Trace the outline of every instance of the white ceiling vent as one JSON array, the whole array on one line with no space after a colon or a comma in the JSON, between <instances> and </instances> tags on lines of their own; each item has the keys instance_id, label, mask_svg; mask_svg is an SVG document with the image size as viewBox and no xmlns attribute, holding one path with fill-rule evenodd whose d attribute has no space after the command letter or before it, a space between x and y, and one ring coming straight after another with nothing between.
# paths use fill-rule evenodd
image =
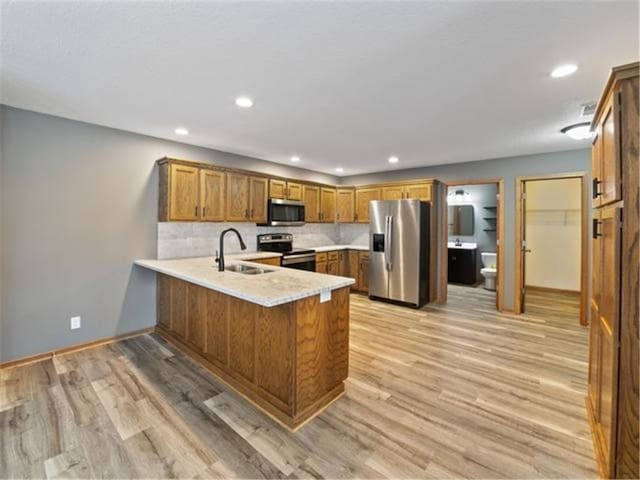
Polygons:
<instances>
[{"instance_id":1,"label":"white ceiling vent","mask_svg":"<svg viewBox=\"0 0 640 480\"><path fill-rule=\"evenodd\" d=\"M580 116L582 117L586 117L591 116L594 114L596 107L596 103L597 102L593 101L592 102L588 102L581 105L580 108Z\"/></svg>"}]
</instances>

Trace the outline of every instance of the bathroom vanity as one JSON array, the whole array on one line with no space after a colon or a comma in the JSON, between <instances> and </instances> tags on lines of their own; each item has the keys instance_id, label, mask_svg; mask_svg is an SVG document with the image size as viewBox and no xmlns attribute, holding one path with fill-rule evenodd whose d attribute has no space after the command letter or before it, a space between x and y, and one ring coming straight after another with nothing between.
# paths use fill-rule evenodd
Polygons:
<instances>
[{"instance_id":1,"label":"bathroom vanity","mask_svg":"<svg viewBox=\"0 0 640 480\"><path fill-rule=\"evenodd\" d=\"M473 243L463 243L458 245L454 242L448 242L448 282L472 285L477 284L477 245Z\"/></svg>"}]
</instances>

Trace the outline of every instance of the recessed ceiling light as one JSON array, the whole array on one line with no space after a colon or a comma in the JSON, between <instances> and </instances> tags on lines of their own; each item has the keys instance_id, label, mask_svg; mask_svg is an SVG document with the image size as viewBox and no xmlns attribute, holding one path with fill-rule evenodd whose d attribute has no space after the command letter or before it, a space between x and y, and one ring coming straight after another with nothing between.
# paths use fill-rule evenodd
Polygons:
<instances>
[{"instance_id":1,"label":"recessed ceiling light","mask_svg":"<svg viewBox=\"0 0 640 480\"><path fill-rule=\"evenodd\" d=\"M253 101L251 98L244 96L240 96L242 97L237 97L235 100L235 104L240 107L243 108L249 108L253 106Z\"/></svg>"},{"instance_id":2,"label":"recessed ceiling light","mask_svg":"<svg viewBox=\"0 0 640 480\"><path fill-rule=\"evenodd\" d=\"M300 161L300 157L298 156L292 156L290 159L291 162L296 163Z\"/></svg>"},{"instance_id":3,"label":"recessed ceiling light","mask_svg":"<svg viewBox=\"0 0 640 480\"><path fill-rule=\"evenodd\" d=\"M563 133L575 140L582 140L587 139L592 137L592 133L590 129L590 122L583 122L577 124L571 125L561 129L561 133Z\"/></svg>"},{"instance_id":4,"label":"recessed ceiling light","mask_svg":"<svg viewBox=\"0 0 640 480\"><path fill-rule=\"evenodd\" d=\"M187 129L183 127L179 127L174 130L175 134L185 136L183 135L188 135L189 133L188 129Z\"/></svg>"},{"instance_id":5,"label":"recessed ceiling light","mask_svg":"<svg viewBox=\"0 0 640 480\"><path fill-rule=\"evenodd\" d=\"M338 167L334 170L339 173L345 172L344 171L344 169L342 167Z\"/></svg>"},{"instance_id":6,"label":"recessed ceiling light","mask_svg":"<svg viewBox=\"0 0 640 480\"><path fill-rule=\"evenodd\" d=\"M559 78L568 76L574 74L578 70L578 66L574 64L567 64L565 65L561 65L552 70L551 77L555 78Z\"/></svg>"},{"instance_id":7,"label":"recessed ceiling light","mask_svg":"<svg viewBox=\"0 0 640 480\"><path fill-rule=\"evenodd\" d=\"M398 163L399 162L399 158L396 156L391 156L388 158L388 162L392 164Z\"/></svg>"}]
</instances>

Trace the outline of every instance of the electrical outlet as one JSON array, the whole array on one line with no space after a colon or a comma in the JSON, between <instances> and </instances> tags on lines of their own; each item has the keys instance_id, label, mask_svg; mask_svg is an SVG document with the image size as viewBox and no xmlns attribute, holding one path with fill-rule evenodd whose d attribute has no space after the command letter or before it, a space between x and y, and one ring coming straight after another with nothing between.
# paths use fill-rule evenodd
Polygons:
<instances>
[{"instance_id":1,"label":"electrical outlet","mask_svg":"<svg viewBox=\"0 0 640 480\"><path fill-rule=\"evenodd\" d=\"M72 330L81 328L81 317L79 316L75 316L77 317L71 317L70 322L70 327Z\"/></svg>"}]
</instances>

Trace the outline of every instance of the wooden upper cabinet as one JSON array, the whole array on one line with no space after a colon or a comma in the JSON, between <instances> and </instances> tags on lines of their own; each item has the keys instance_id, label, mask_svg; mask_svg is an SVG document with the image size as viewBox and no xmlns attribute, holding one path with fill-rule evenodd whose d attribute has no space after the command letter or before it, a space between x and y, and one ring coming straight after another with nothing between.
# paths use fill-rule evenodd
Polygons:
<instances>
[{"instance_id":1,"label":"wooden upper cabinet","mask_svg":"<svg viewBox=\"0 0 640 480\"><path fill-rule=\"evenodd\" d=\"M326 223L334 223L336 220L336 189L334 188L321 187L320 198L320 221Z\"/></svg>"},{"instance_id":2,"label":"wooden upper cabinet","mask_svg":"<svg viewBox=\"0 0 640 480\"><path fill-rule=\"evenodd\" d=\"M369 223L369 202L373 200L380 200L381 196L381 192L380 188L356 188L355 195L355 216L354 220L359 223Z\"/></svg>"},{"instance_id":3,"label":"wooden upper cabinet","mask_svg":"<svg viewBox=\"0 0 640 480\"><path fill-rule=\"evenodd\" d=\"M297 201L302 201L303 195L303 189L301 183L293 182L287 182L287 199Z\"/></svg>"},{"instance_id":4,"label":"wooden upper cabinet","mask_svg":"<svg viewBox=\"0 0 640 480\"><path fill-rule=\"evenodd\" d=\"M600 173L602 177L600 187L602 194L600 198L600 205L604 205L618 201L622 198L621 193L621 174L619 144L619 134L615 120L618 116L618 93L614 91L604 112L601 129L602 144Z\"/></svg>"},{"instance_id":5,"label":"wooden upper cabinet","mask_svg":"<svg viewBox=\"0 0 640 480\"><path fill-rule=\"evenodd\" d=\"M170 187L169 214L169 220L178 221L182 221L197 220L199 216L199 169L195 167L178 164L171 164L170 169L171 170L169 182Z\"/></svg>"},{"instance_id":6,"label":"wooden upper cabinet","mask_svg":"<svg viewBox=\"0 0 640 480\"><path fill-rule=\"evenodd\" d=\"M226 174L226 213L225 217L227 221L236 221L238 222L247 221L249 216L249 177L243 174L230 172Z\"/></svg>"},{"instance_id":7,"label":"wooden upper cabinet","mask_svg":"<svg viewBox=\"0 0 640 480\"><path fill-rule=\"evenodd\" d=\"M432 183L422 183L420 184L411 184L405 186L405 199L417 199L423 201L432 201Z\"/></svg>"},{"instance_id":8,"label":"wooden upper cabinet","mask_svg":"<svg viewBox=\"0 0 640 480\"><path fill-rule=\"evenodd\" d=\"M382 200L399 200L404 198L404 186L400 185L394 186L388 186L382 188Z\"/></svg>"},{"instance_id":9,"label":"wooden upper cabinet","mask_svg":"<svg viewBox=\"0 0 640 480\"><path fill-rule=\"evenodd\" d=\"M281 199L285 199L297 201L301 201L303 197L303 187L301 183L288 181L280 179L269 179L269 198Z\"/></svg>"},{"instance_id":10,"label":"wooden upper cabinet","mask_svg":"<svg viewBox=\"0 0 640 480\"><path fill-rule=\"evenodd\" d=\"M267 212L268 190L267 179L262 177L249 177L249 213L248 218L251 222L262 223L266 223L267 219Z\"/></svg>"},{"instance_id":11,"label":"wooden upper cabinet","mask_svg":"<svg viewBox=\"0 0 640 480\"><path fill-rule=\"evenodd\" d=\"M399 185L382 186L382 200L417 199L423 201L432 201L432 183L424 182L414 183Z\"/></svg>"},{"instance_id":12,"label":"wooden upper cabinet","mask_svg":"<svg viewBox=\"0 0 640 480\"><path fill-rule=\"evenodd\" d=\"M303 190L302 199L305 205L305 222L312 223L320 222L320 187L313 185L303 185L302 190Z\"/></svg>"},{"instance_id":13,"label":"wooden upper cabinet","mask_svg":"<svg viewBox=\"0 0 640 480\"><path fill-rule=\"evenodd\" d=\"M269 198L280 199L287 199L286 195L287 183L285 180L275 179L269 179Z\"/></svg>"},{"instance_id":14,"label":"wooden upper cabinet","mask_svg":"<svg viewBox=\"0 0 640 480\"><path fill-rule=\"evenodd\" d=\"M338 188L336 191L336 220L340 223L354 223L354 216L355 192L353 188Z\"/></svg>"},{"instance_id":15,"label":"wooden upper cabinet","mask_svg":"<svg viewBox=\"0 0 640 480\"><path fill-rule=\"evenodd\" d=\"M594 138L592 144L591 170L592 180L592 207L599 207L601 203L602 189L602 178L601 174L602 154L602 145L601 124L596 129Z\"/></svg>"},{"instance_id":16,"label":"wooden upper cabinet","mask_svg":"<svg viewBox=\"0 0 640 480\"><path fill-rule=\"evenodd\" d=\"M199 173L200 177L200 220L205 221L223 221L225 217L225 174L221 171L201 169Z\"/></svg>"}]
</instances>

